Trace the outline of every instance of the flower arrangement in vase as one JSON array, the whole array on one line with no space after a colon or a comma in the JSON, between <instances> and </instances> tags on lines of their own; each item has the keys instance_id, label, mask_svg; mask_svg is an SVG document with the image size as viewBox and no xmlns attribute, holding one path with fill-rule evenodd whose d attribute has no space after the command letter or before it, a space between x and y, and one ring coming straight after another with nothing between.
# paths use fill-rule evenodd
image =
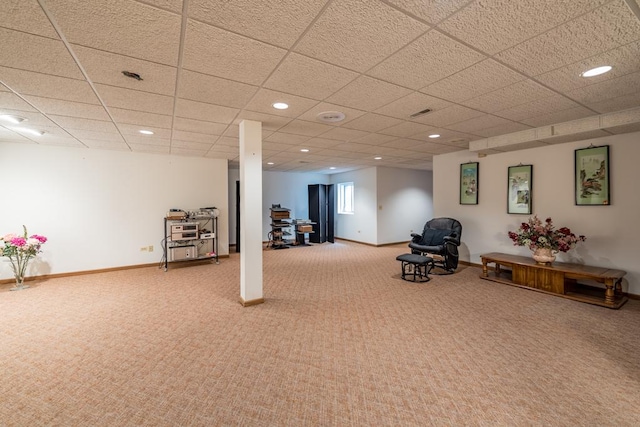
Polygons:
<instances>
[{"instance_id":1,"label":"flower arrangement in vase","mask_svg":"<svg viewBox=\"0 0 640 427\"><path fill-rule=\"evenodd\" d=\"M551 264L555 259L555 253L560 252L566 252L575 247L578 242L587 240L584 235L575 235L568 227L555 228L550 217L543 222L535 215L526 222L521 223L520 227L515 231L509 231L508 236L513 241L515 246L526 246L533 251L533 259L540 264Z\"/></svg>"},{"instance_id":2,"label":"flower arrangement in vase","mask_svg":"<svg viewBox=\"0 0 640 427\"><path fill-rule=\"evenodd\" d=\"M9 234L0 237L0 242L5 243L1 250L1 256L8 257L16 282L16 286L10 290L19 290L29 288L24 283L25 276L28 264L31 258L35 257L41 250L41 245L47 241L46 237L35 234L28 237L27 229L23 225L23 235Z\"/></svg>"}]
</instances>

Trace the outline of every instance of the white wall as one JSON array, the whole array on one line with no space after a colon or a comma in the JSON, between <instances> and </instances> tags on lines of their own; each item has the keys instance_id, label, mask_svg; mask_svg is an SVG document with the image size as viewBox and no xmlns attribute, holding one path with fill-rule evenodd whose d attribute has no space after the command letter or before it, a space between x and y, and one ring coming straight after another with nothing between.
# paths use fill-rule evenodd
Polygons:
<instances>
[{"instance_id":1,"label":"white wall","mask_svg":"<svg viewBox=\"0 0 640 427\"><path fill-rule=\"evenodd\" d=\"M270 210L271 204L279 204L283 207L291 209L290 216L296 219L309 219L308 204L308 184L329 184L329 175L310 173L280 172L263 171L263 210L262 214L263 224L263 241L268 241L268 234L271 230ZM229 169L229 204L230 208L229 241L232 245L236 243L235 229L236 225L236 215L235 200L236 194L235 183L239 178L239 169Z\"/></svg>"},{"instance_id":2,"label":"white wall","mask_svg":"<svg viewBox=\"0 0 640 427\"><path fill-rule=\"evenodd\" d=\"M377 244L384 244L409 241L411 232L421 233L425 223L433 217L433 202L432 198L433 176L432 171L427 171L393 168L377 167Z\"/></svg>"},{"instance_id":3,"label":"white wall","mask_svg":"<svg viewBox=\"0 0 640 427\"><path fill-rule=\"evenodd\" d=\"M450 216L459 219L463 226L461 256L463 260L479 263L481 254L495 251L529 256L531 252L526 248L513 246L507 235L508 230L515 230L519 224L527 219L528 215L507 214L507 167L520 164L533 164L533 183L532 192L533 212L542 218L551 217L557 227L568 226L574 233L586 235L587 240L571 251L557 255L559 261L574 262L625 270L628 286L623 286L627 292L640 295L640 268L639 257L640 227L637 222L640 215L640 196L636 177L640 155L640 132L492 155L478 159L475 153L459 152L436 156L434 160L434 202L435 216ZM591 145L610 145L610 164L611 206L575 206L574 201L574 150ZM459 205L459 165L469 161L479 161L479 205Z\"/></svg>"},{"instance_id":4,"label":"white wall","mask_svg":"<svg viewBox=\"0 0 640 427\"><path fill-rule=\"evenodd\" d=\"M377 244L377 179L376 168L369 168L354 171L331 175L331 183L335 184L347 182L354 182L354 215L342 214L336 214L335 237L371 244ZM337 185L335 188L337 195Z\"/></svg>"},{"instance_id":5,"label":"white wall","mask_svg":"<svg viewBox=\"0 0 640 427\"><path fill-rule=\"evenodd\" d=\"M218 206L220 213L218 227L220 255L228 255L228 205L227 160L180 157L161 155L4 143L0 143L2 197L0 212L0 234L21 233L23 224L27 226L29 232L45 235L49 240L43 247L43 251L32 264L28 275L54 274L160 262L162 256L161 243L164 236L163 219L169 208L190 209L211 206ZM12 274L7 262L0 262L0 278L11 278ZM154 245L154 252L141 252L140 247Z\"/></svg>"}]
</instances>

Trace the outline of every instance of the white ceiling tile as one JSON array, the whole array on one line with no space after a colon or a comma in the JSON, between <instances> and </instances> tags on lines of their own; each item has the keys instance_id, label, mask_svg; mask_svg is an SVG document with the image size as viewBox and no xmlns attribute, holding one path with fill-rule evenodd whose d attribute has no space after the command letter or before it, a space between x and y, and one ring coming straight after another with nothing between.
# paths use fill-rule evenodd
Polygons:
<instances>
[{"instance_id":1,"label":"white ceiling tile","mask_svg":"<svg viewBox=\"0 0 640 427\"><path fill-rule=\"evenodd\" d=\"M525 79L525 76L506 67L491 59L487 59L451 76L425 87L420 91L430 95L458 102L470 99L495 90L512 84Z\"/></svg>"},{"instance_id":2,"label":"white ceiling tile","mask_svg":"<svg viewBox=\"0 0 640 427\"><path fill-rule=\"evenodd\" d=\"M66 129L81 130L88 130L113 133L117 133L118 130L112 121L103 121L83 118L63 116L50 115L49 118L60 126Z\"/></svg>"},{"instance_id":3,"label":"white ceiling tile","mask_svg":"<svg viewBox=\"0 0 640 427\"><path fill-rule=\"evenodd\" d=\"M258 87L195 72L187 70L182 70L178 95L181 98L235 108L242 108L248 102L258 89Z\"/></svg>"},{"instance_id":4,"label":"white ceiling tile","mask_svg":"<svg viewBox=\"0 0 640 427\"><path fill-rule=\"evenodd\" d=\"M318 136L334 128L333 127L326 125L318 123L302 121L303 120L294 120L286 125L280 129L280 132L313 137Z\"/></svg>"},{"instance_id":5,"label":"white ceiling tile","mask_svg":"<svg viewBox=\"0 0 640 427\"><path fill-rule=\"evenodd\" d=\"M464 149L453 145L441 144L435 143L427 141L423 141L422 143L412 147L412 151L422 152L434 154L443 154L453 152L461 151Z\"/></svg>"},{"instance_id":6,"label":"white ceiling tile","mask_svg":"<svg viewBox=\"0 0 640 427\"><path fill-rule=\"evenodd\" d=\"M253 38L283 47L288 48L294 43L323 7L327 0L310 1L290 0L279 0L275 2L267 2L247 0L241 0L218 2L212 2L208 0L189 0L189 17ZM281 24L286 21L286 25ZM277 31L272 30L277 27Z\"/></svg>"},{"instance_id":7,"label":"white ceiling tile","mask_svg":"<svg viewBox=\"0 0 640 427\"><path fill-rule=\"evenodd\" d=\"M0 105L2 108L0 111L8 110L31 111L37 111L30 103L31 101L28 97L24 97L30 102L27 102L15 94L11 92L6 91L2 91L0 94Z\"/></svg>"},{"instance_id":8,"label":"white ceiling tile","mask_svg":"<svg viewBox=\"0 0 640 427\"><path fill-rule=\"evenodd\" d=\"M46 98L31 96L25 96L26 99L39 110L47 114L49 114L99 120L105 121L109 121L110 118L105 109L100 105L96 105ZM0 94L0 104L2 103L1 99L2 97Z\"/></svg>"},{"instance_id":9,"label":"white ceiling tile","mask_svg":"<svg viewBox=\"0 0 640 427\"><path fill-rule=\"evenodd\" d=\"M365 112L360 110L323 102L317 104L303 114L298 117L299 119L309 121L319 121L318 116L319 114L329 112L340 112L345 114L345 119L340 122L321 122L323 123L335 126L343 126L348 123L365 114Z\"/></svg>"},{"instance_id":10,"label":"white ceiling tile","mask_svg":"<svg viewBox=\"0 0 640 427\"><path fill-rule=\"evenodd\" d=\"M193 141L187 141L173 138L171 145L172 149L177 148L193 149L203 151L207 151L212 148L213 142L206 143Z\"/></svg>"},{"instance_id":11,"label":"white ceiling tile","mask_svg":"<svg viewBox=\"0 0 640 427\"><path fill-rule=\"evenodd\" d=\"M171 128L172 119L170 115L164 115L139 111L110 107L109 112L117 123L122 123L138 125L145 127Z\"/></svg>"},{"instance_id":12,"label":"white ceiling tile","mask_svg":"<svg viewBox=\"0 0 640 427\"><path fill-rule=\"evenodd\" d=\"M556 94L554 92L531 80L527 79L482 95L478 97L461 102L465 106L490 113L501 110L517 106L523 103L524 100L534 101L543 98L547 98Z\"/></svg>"},{"instance_id":13,"label":"white ceiling tile","mask_svg":"<svg viewBox=\"0 0 640 427\"><path fill-rule=\"evenodd\" d=\"M86 148L88 145L84 144L73 138L56 136L48 138L44 139L36 142L40 145L47 146L60 146L80 148Z\"/></svg>"},{"instance_id":14,"label":"white ceiling tile","mask_svg":"<svg viewBox=\"0 0 640 427\"><path fill-rule=\"evenodd\" d=\"M318 101L268 89L260 89L258 92L244 108L248 110L272 115L288 117L292 118L297 117L316 105ZM283 102L288 104L290 108L283 110L275 109L272 105L277 102Z\"/></svg>"},{"instance_id":15,"label":"white ceiling tile","mask_svg":"<svg viewBox=\"0 0 640 427\"><path fill-rule=\"evenodd\" d=\"M378 133L371 133L367 135L354 141L355 142L364 144L375 145L379 145L393 140L397 138L397 137L390 135L386 135Z\"/></svg>"},{"instance_id":16,"label":"white ceiling tile","mask_svg":"<svg viewBox=\"0 0 640 427\"><path fill-rule=\"evenodd\" d=\"M115 142L122 142L124 141L121 135L116 131L109 132L107 131L97 131L77 129L67 129L70 135L82 141L82 140L86 139L99 140Z\"/></svg>"},{"instance_id":17,"label":"white ceiling tile","mask_svg":"<svg viewBox=\"0 0 640 427\"><path fill-rule=\"evenodd\" d=\"M604 80L597 83L567 92L567 96L575 100L588 106L592 104L634 93L640 92L640 71L634 73L625 75L615 79Z\"/></svg>"},{"instance_id":18,"label":"white ceiling tile","mask_svg":"<svg viewBox=\"0 0 640 427\"><path fill-rule=\"evenodd\" d=\"M205 121L211 121L219 123L231 123L237 115L239 110L200 102L181 99L176 100L176 116Z\"/></svg>"},{"instance_id":19,"label":"white ceiling tile","mask_svg":"<svg viewBox=\"0 0 640 427\"><path fill-rule=\"evenodd\" d=\"M536 76L537 80L556 90L564 92L608 80L621 77L639 70L640 68L640 41L636 41L589 58L570 64L558 69ZM609 72L598 76L587 78L581 76L581 73L601 65L613 65L613 69Z\"/></svg>"},{"instance_id":20,"label":"white ceiling tile","mask_svg":"<svg viewBox=\"0 0 640 427\"><path fill-rule=\"evenodd\" d=\"M173 141L179 140L185 142L194 142L212 145L219 137L215 135L202 134L193 132L181 131L177 130L173 132Z\"/></svg>"},{"instance_id":21,"label":"white ceiling tile","mask_svg":"<svg viewBox=\"0 0 640 427\"><path fill-rule=\"evenodd\" d=\"M489 54L494 54L540 34L555 27L604 3L609 0L573 0L568 2L553 0L486 0L474 2L440 24L439 28L451 34L469 44Z\"/></svg>"},{"instance_id":22,"label":"white ceiling tile","mask_svg":"<svg viewBox=\"0 0 640 427\"><path fill-rule=\"evenodd\" d=\"M400 85L415 89L419 89L429 84L451 75L487 58L483 55L441 33L434 30L429 32L382 62L366 74Z\"/></svg>"},{"instance_id":23,"label":"white ceiling tile","mask_svg":"<svg viewBox=\"0 0 640 427\"><path fill-rule=\"evenodd\" d=\"M330 130L322 134L322 138L332 139L344 141L349 141L360 138L367 135L370 132L360 131L362 130L349 129L341 127L335 127Z\"/></svg>"},{"instance_id":24,"label":"white ceiling tile","mask_svg":"<svg viewBox=\"0 0 640 427\"><path fill-rule=\"evenodd\" d=\"M31 144L35 144L34 142L15 132L9 129L0 126L0 142L22 143Z\"/></svg>"},{"instance_id":25,"label":"white ceiling tile","mask_svg":"<svg viewBox=\"0 0 640 427\"><path fill-rule=\"evenodd\" d=\"M514 132L518 132L524 130L530 129L532 127L530 126L519 123L514 122L510 122L479 130L473 131L474 133L484 137L490 137L500 135L509 134Z\"/></svg>"},{"instance_id":26,"label":"white ceiling tile","mask_svg":"<svg viewBox=\"0 0 640 427\"><path fill-rule=\"evenodd\" d=\"M7 28L51 38L58 39L58 34L50 23L44 12L36 1L14 0L3 0L0 4L0 27Z\"/></svg>"},{"instance_id":27,"label":"white ceiling tile","mask_svg":"<svg viewBox=\"0 0 640 427\"><path fill-rule=\"evenodd\" d=\"M215 145L223 146L238 147L239 147L239 142L238 138L226 137L221 137L216 141Z\"/></svg>"},{"instance_id":28,"label":"white ceiling tile","mask_svg":"<svg viewBox=\"0 0 640 427\"><path fill-rule=\"evenodd\" d=\"M46 4L70 43L173 66L177 66L181 24L181 16L136 1L126 0L102 0L99 8L91 1L57 0Z\"/></svg>"},{"instance_id":29,"label":"white ceiling tile","mask_svg":"<svg viewBox=\"0 0 640 427\"><path fill-rule=\"evenodd\" d=\"M315 99L324 99L343 87L353 80L358 77L358 73L297 54L291 53L278 67L267 81L265 82L264 87ZM294 75L299 77L292 79Z\"/></svg>"},{"instance_id":30,"label":"white ceiling tile","mask_svg":"<svg viewBox=\"0 0 640 427\"><path fill-rule=\"evenodd\" d=\"M145 0L145 2L153 5L159 8L164 9L171 11L175 13L181 13L183 6L183 0Z\"/></svg>"},{"instance_id":31,"label":"white ceiling tile","mask_svg":"<svg viewBox=\"0 0 640 427\"><path fill-rule=\"evenodd\" d=\"M130 124L126 124L120 123L118 125L118 129L125 138L126 140L129 135L138 136L144 139L145 138L151 139L158 138L163 138L170 139L172 134L170 129L151 127L142 127L138 125ZM139 130L149 130L155 133L153 135L149 135L141 134Z\"/></svg>"},{"instance_id":32,"label":"white ceiling tile","mask_svg":"<svg viewBox=\"0 0 640 427\"><path fill-rule=\"evenodd\" d=\"M496 55L497 58L529 75L536 76L601 53L640 39L640 21L622 1L615 1L598 8L576 19Z\"/></svg>"},{"instance_id":33,"label":"white ceiling tile","mask_svg":"<svg viewBox=\"0 0 640 427\"><path fill-rule=\"evenodd\" d=\"M88 83L82 80L71 79L62 77L43 74L3 67L0 67L0 75L4 84L22 95L31 95L92 104L100 104L97 98Z\"/></svg>"},{"instance_id":34,"label":"white ceiling tile","mask_svg":"<svg viewBox=\"0 0 640 427\"><path fill-rule=\"evenodd\" d=\"M6 29L0 28L0 62L0 66L37 72L78 79L82 79L83 75L62 41Z\"/></svg>"},{"instance_id":35,"label":"white ceiling tile","mask_svg":"<svg viewBox=\"0 0 640 427\"><path fill-rule=\"evenodd\" d=\"M176 130L193 131L205 134L218 135L222 135L226 129L228 125L224 124L191 119L187 118L180 117L176 117L174 123L174 127Z\"/></svg>"},{"instance_id":36,"label":"white ceiling tile","mask_svg":"<svg viewBox=\"0 0 640 427\"><path fill-rule=\"evenodd\" d=\"M156 135L138 135L132 134L130 135L125 135L125 139L130 146L139 145L152 145L169 147L171 144L171 138L163 138Z\"/></svg>"},{"instance_id":37,"label":"white ceiling tile","mask_svg":"<svg viewBox=\"0 0 640 427\"><path fill-rule=\"evenodd\" d=\"M278 132L276 132L266 138L265 140L270 142L279 143L290 145L298 145L305 142L310 139L308 136L293 135L293 134Z\"/></svg>"},{"instance_id":38,"label":"white ceiling tile","mask_svg":"<svg viewBox=\"0 0 640 427\"><path fill-rule=\"evenodd\" d=\"M309 147L326 149L337 146L343 142L343 140L337 139L329 139L322 137L318 137L309 139L303 142L303 144Z\"/></svg>"},{"instance_id":39,"label":"white ceiling tile","mask_svg":"<svg viewBox=\"0 0 640 427\"><path fill-rule=\"evenodd\" d=\"M402 123L402 121L395 118L373 113L368 113L342 125L343 128L355 129L370 132L377 132L383 129L391 127Z\"/></svg>"},{"instance_id":40,"label":"white ceiling tile","mask_svg":"<svg viewBox=\"0 0 640 427\"><path fill-rule=\"evenodd\" d=\"M587 117L596 114L592 111L582 106L575 107L562 110L554 111L550 113L543 114L521 119L520 122L536 127L540 127Z\"/></svg>"},{"instance_id":41,"label":"white ceiling tile","mask_svg":"<svg viewBox=\"0 0 640 427\"><path fill-rule=\"evenodd\" d=\"M170 152L172 155L176 155L188 157L202 157L206 154L208 150L204 149L196 149L176 147L177 148L171 147Z\"/></svg>"},{"instance_id":42,"label":"white ceiling tile","mask_svg":"<svg viewBox=\"0 0 640 427\"><path fill-rule=\"evenodd\" d=\"M364 72L406 44L410 40L418 36L430 27L413 19L381 2L354 0L345 0L338 2L332 2L295 47L296 51L315 58L353 70Z\"/></svg>"},{"instance_id":43,"label":"white ceiling tile","mask_svg":"<svg viewBox=\"0 0 640 427\"><path fill-rule=\"evenodd\" d=\"M380 133L397 136L398 137L409 137L420 133L424 133L429 132L432 128L432 126L426 125L420 123L410 122L402 122L402 123L395 125L380 131Z\"/></svg>"},{"instance_id":44,"label":"white ceiling tile","mask_svg":"<svg viewBox=\"0 0 640 427\"><path fill-rule=\"evenodd\" d=\"M242 120L248 120L261 122L262 126L263 136L267 130L275 131L281 128L291 121L291 119L287 117L281 117L275 115L243 110L234 121L234 125L239 125Z\"/></svg>"},{"instance_id":45,"label":"white ceiling tile","mask_svg":"<svg viewBox=\"0 0 640 427\"><path fill-rule=\"evenodd\" d=\"M450 129L462 132L475 133L479 130L486 129L492 127L506 124L512 122L508 120L500 117L487 114L482 116L447 126Z\"/></svg>"},{"instance_id":46,"label":"white ceiling tile","mask_svg":"<svg viewBox=\"0 0 640 427\"><path fill-rule=\"evenodd\" d=\"M589 107L596 111L600 113L605 113L617 111L635 107L640 105L640 93L636 92L631 94L608 99L603 101L590 103Z\"/></svg>"},{"instance_id":47,"label":"white ceiling tile","mask_svg":"<svg viewBox=\"0 0 640 427\"><path fill-rule=\"evenodd\" d=\"M134 90L99 84L94 84L95 87L108 108L110 107L141 111L158 114L169 115L173 114L173 97Z\"/></svg>"},{"instance_id":48,"label":"white ceiling tile","mask_svg":"<svg viewBox=\"0 0 640 427\"><path fill-rule=\"evenodd\" d=\"M260 85L269 75L285 54L285 50L189 19L184 51L184 60L183 65L185 69L191 70L249 84ZM219 60L224 57L224 61Z\"/></svg>"},{"instance_id":49,"label":"white ceiling tile","mask_svg":"<svg viewBox=\"0 0 640 427\"><path fill-rule=\"evenodd\" d=\"M416 113L424 110L428 108L434 111L454 105L447 101L437 98L418 92L414 92L375 110L376 113L401 119L410 119L410 116Z\"/></svg>"},{"instance_id":50,"label":"white ceiling tile","mask_svg":"<svg viewBox=\"0 0 640 427\"><path fill-rule=\"evenodd\" d=\"M404 138L398 138L398 139L388 142L379 145L378 147L401 149L411 149L411 147L417 146L422 144L422 141L416 139Z\"/></svg>"},{"instance_id":51,"label":"white ceiling tile","mask_svg":"<svg viewBox=\"0 0 640 427\"><path fill-rule=\"evenodd\" d=\"M452 105L452 106L431 112L414 119L415 121L429 125L441 127L446 127L451 124L467 120L476 117L483 116L484 113L465 107L458 105Z\"/></svg>"},{"instance_id":52,"label":"white ceiling tile","mask_svg":"<svg viewBox=\"0 0 640 427\"><path fill-rule=\"evenodd\" d=\"M411 93L411 91L407 89L369 77L362 76L357 79L327 99L327 101L333 103L367 111L374 110L383 106Z\"/></svg>"},{"instance_id":53,"label":"white ceiling tile","mask_svg":"<svg viewBox=\"0 0 640 427\"><path fill-rule=\"evenodd\" d=\"M88 48L74 44L73 49L79 59L92 82L113 86L164 95L173 96L175 92L176 75L177 71L176 67L164 65L125 56ZM123 71L139 74L142 80L126 77Z\"/></svg>"},{"instance_id":54,"label":"white ceiling tile","mask_svg":"<svg viewBox=\"0 0 640 427\"><path fill-rule=\"evenodd\" d=\"M472 0L450 0L446 1L438 0L424 0L420 1L412 0L389 0L389 3L393 4L402 9L432 24L438 23L452 14L457 11Z\"/></svg>"},{"instance_id":55,"label":"white ceiling tile","mask_svg":"<svg viewBox=\"0 0 640 427\"><path fill-rule=\"evenodd\" d=\"M580 105L565 96L554 94L544 98L538 99L504 109L493 112L496 115L510 120L519 121L531 117L549 114L554 112L577 107ZM524 97L523 100L528 100L529 98Z\"/></svg>"}]
</instances>

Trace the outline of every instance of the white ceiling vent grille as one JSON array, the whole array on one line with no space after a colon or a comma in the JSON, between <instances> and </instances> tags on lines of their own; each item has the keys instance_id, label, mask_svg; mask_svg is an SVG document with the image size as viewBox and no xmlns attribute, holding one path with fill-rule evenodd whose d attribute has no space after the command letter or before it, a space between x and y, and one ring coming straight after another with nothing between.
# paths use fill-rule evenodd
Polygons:
<instances>
[{"instance_id":1,"label":"white ceiling vent grille","mask_svg":"<svg viewBox=\"0 0 640 427\"><path fill-rule=\"evenodd\" d=\"M427 108L423 110L422 110L410 115L411 118L414 118L428 113L432 112L432 109Z\"/></svg>"}]
</instances>

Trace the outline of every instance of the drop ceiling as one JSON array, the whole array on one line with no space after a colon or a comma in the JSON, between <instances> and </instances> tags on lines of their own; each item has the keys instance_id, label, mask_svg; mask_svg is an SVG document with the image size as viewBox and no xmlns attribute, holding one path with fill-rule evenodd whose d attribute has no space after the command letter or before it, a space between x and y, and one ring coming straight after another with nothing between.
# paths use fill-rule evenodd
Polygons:
<instances>
[{"instance_id":1,"label":"drop ceiling","mask_svg":"<svg viewBox=\"0 0 640 427\"><path fill-rule=\"evenodd\" d=\"M536 129L640 108L640 9L638 0L377 0L282 0L271 2L256 0L215 1L205 0L3 0L0 5L0 112L28 119L17 126L2 121L0 142L7 142L228 159L232 168L239 163L239 122L252 119L262 122L264 170L334 173L377 165L430 170L434 155L468 149L470 144L502 138L489 152L509 150L509 135L519 135L520 148L563 142L572 138L537 138ZM581 137L596 137L640 130L640 117L617 126L589 128ZM590 79L579 74L599 65L612 65L611 72ZM318 114L341 111L346 118L338 122L320 122ZM286 111L272 108L274 101L290 104ZM141 81L124 75L123 70L140 75ZM45 131L41 136L30 135L26 129ZM141 135L140 130L154 131L153 135ZM411 117L426 108L431 112Z\"/></svg>"}]
</instances>

